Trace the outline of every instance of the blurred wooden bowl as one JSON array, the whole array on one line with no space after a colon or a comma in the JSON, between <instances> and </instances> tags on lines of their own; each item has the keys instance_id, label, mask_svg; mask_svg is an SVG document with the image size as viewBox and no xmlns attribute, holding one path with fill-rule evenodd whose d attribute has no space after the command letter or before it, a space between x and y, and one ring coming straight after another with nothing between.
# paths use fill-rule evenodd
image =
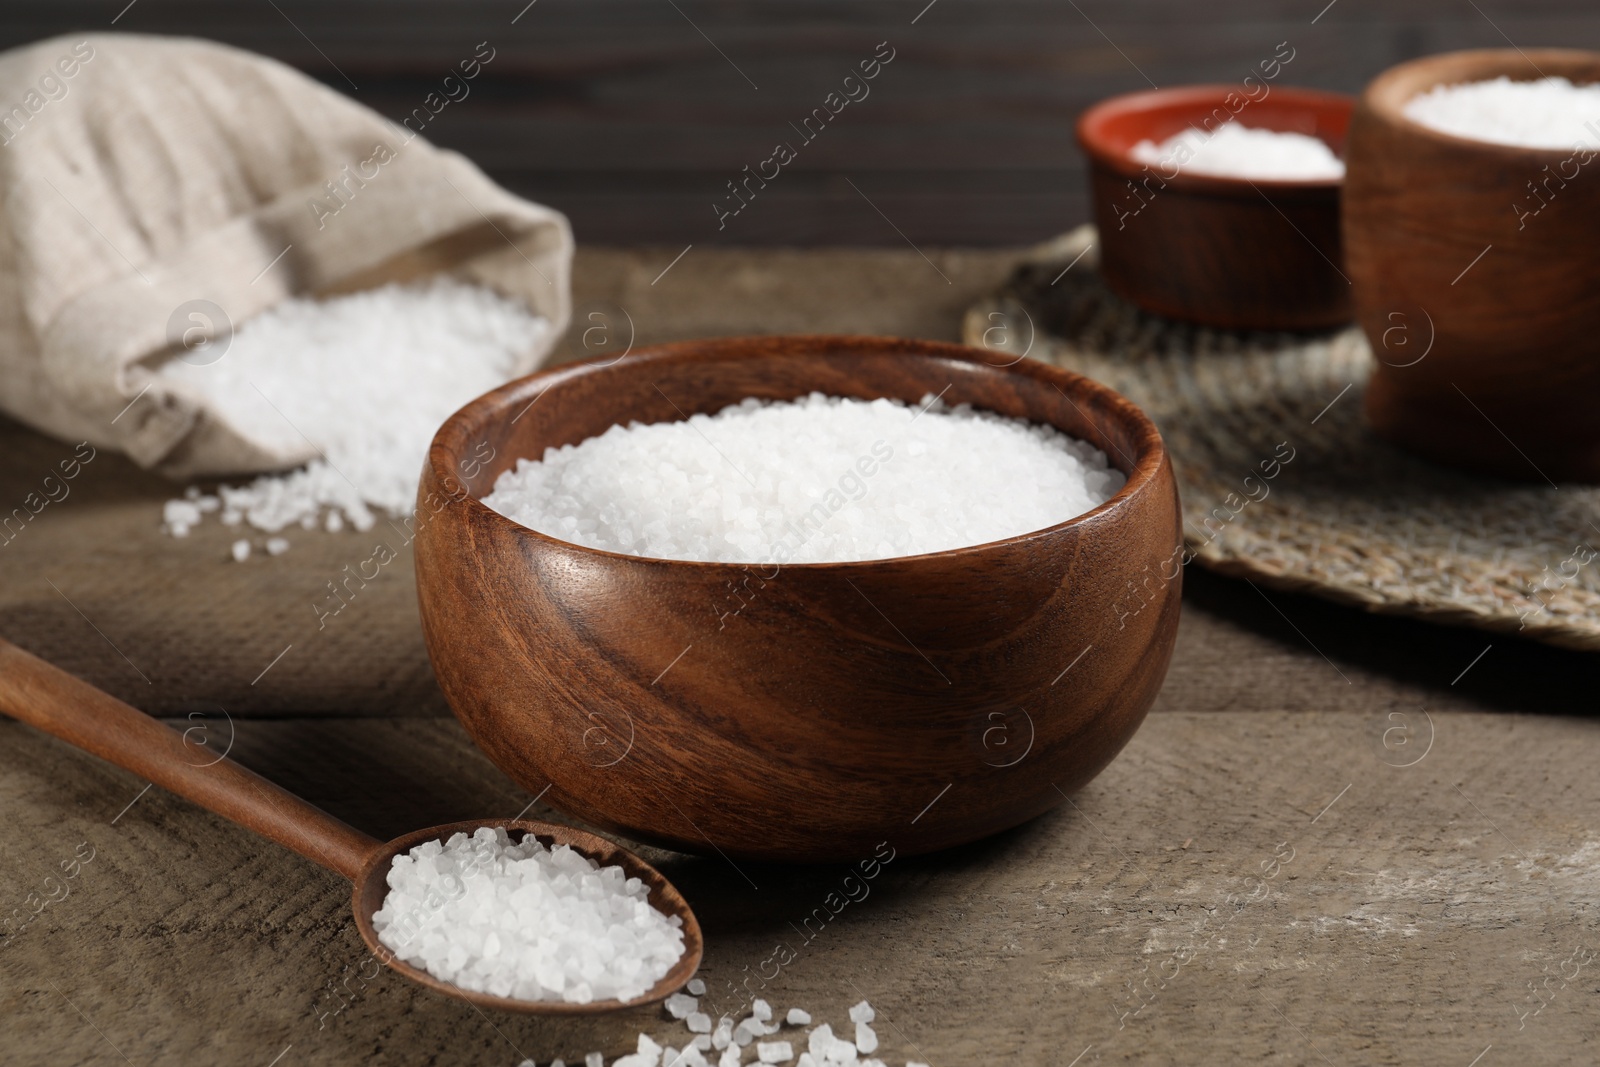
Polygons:
<instances>
[{"instance_id":1,"label":"blurred wooden bowl","mask_svg":"<svg viewBox=\"0 0 1600 1067\"><path fill-rule=\"evenodd\" d=\"M1363 93L1351 127L1345 206L1346 256L1358 317L1379 361L1366 393L1365 412L1374 430L1396 444L1445 464L1516 479L1600 481L1600 289L1595 279L1600 233L1600 158L1568 149L1533 149L1469 140L1423 127L1402 115L1410 98L1435 86L1507 76L1517 80L1563 75L1576 82L1600 81L1600 52L1508 49L1451 53L1405 63L1380 75Z\"/></svg>"},{"instance_id":2,"label":"blurred wooden bowl","mask_svg":"<svg viewBox=\"0 0 1600 1067\"><path fill-rule=\"evenodd\" d=\"M1159 143L1189 127L1213 130L1232 113L1226 101L1242 99L1239 86L1205 85L1133 93L1105 100L1083 113L1076 130L1088 159L1102 276L1115 292L1146 310L1166 317L1224 329L1315 330L1337 327L1351 320L1349 282L1340 270L1340 181L1247 179L1179 172L1174 174L1135 161L1129 153L1141 139ZM1317 136L1341 156L1353 100L1342 94L1273 85L1267 95L1238 109L1235 120L1247 127Z\"/></svg>"},{"instance_id":3,"label":"blurred wooden bowl","mask_svg":"<svg viewBox=\"0 0 1600 1067\"><path fill-rule=\"evenodd\" d=\"M1161 686L1174 644L1181 594L1180 517L1173 473L1157 428L1132 404L1097 382L1029 360L1002 367L984 350L933 342L847 337L717 339L641 350L613 364L570 364L489 392L451 417L433 440L420 489L415 560L425 637L442 690L472 738L509 776L570 815L677 850L781 861L838 861L931 851L990 835L1049 810L1099 772L1133 734ZM790 399L811 393L917 402L929 394L1052 425L1101 447L1129 479L1119 494L1092 512L1048 529L973 548L860 563L751 566L644 558L581 547L527 529L477 500L514 461L595 436L616 423L674 421L751 398Z\"/></svg>"}]
</instances>

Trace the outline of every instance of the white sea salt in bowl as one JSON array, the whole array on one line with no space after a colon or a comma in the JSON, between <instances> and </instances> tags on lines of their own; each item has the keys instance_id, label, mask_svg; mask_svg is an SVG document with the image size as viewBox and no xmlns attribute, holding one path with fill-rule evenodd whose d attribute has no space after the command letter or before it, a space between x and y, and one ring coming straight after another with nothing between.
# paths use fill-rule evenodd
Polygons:
<instances>
[{"instance_id":1,"label":"white sea salt in bowl","mask_svg":"<svg viewBox=\"0 0 1600 1067\"><path fill-rule=\"evenodd\" d=\"M1358 317L1377 359L1363 399L1367 418L1380 437L1437 462L1495 476L1538 483L1569 481L1600 483L1600 422L1593 414L1600 391L1600 302L1594 298L1595 235L1600 234L1600 109L1600 51L1507 48L1437 54L1387 69L1365 89L1350 126L1344 204L1346 268Z\"/></svg>"},{"instance_id":2,"label":"white sea salt in bowl","mask_svg":"<svg viewBox=\"0 0 1600 1067\"><path fill-rule=\"evenodd\" d=\"M1103 768L1137 728L1161 684L1175 637L1183 557L1175 485L1158 431L1138 409L1099 383L1027 359L1005 366L991 352L931 342L863 338L806 337L713 340L638 351L617 363L564 366L493 391L454 415L435 438L424 473L416 561L425 636L441 687L470 735L505 772L586 821L680 850L781 861L830 861L931 851L998 832L1050 809ZM614 425L672 423L748 401L792 401L813 395L889 401L911 427L926 397L1043 426L1102 452L1125 484L1085 512L979 544L856 562L714 562L655 558L588 546L522 526L479 500L515 462L600 435ZM988 455L1000 483L1012 453Z\"/></svg>"},{"instance_id":3,"label":"white sea salt in bowl","mask_svg":"<svg viewBox=\"0 0 1600 1067\"><path fill-rule=\"evenodd\" d=\"M1324 330L1350 320L1348 284L1340 270L1340 190L1344 174L1343 149L1353 102L1349 96L1291 86L1272 80L1294 56L1289 48L1279 60L1262 62L1263 73L1236 84L1179 86L1120 95L1099 102L1079 116L1076 138L1086 157L1098 236L1095 251L1101 276L1113 291L1151 313L1224 330Z\"/></svg>"}]
</instances>

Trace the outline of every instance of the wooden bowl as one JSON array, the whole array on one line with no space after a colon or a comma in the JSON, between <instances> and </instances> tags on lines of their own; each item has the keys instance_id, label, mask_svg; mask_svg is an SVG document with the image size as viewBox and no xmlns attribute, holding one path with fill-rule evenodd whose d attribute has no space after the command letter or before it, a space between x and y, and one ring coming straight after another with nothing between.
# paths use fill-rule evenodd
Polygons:
<instances>
[{"instance_id":1,"label":"wooden bowl","mask_svg":"<svg viewBox=\"0 0 1600 1067\"><path fill-rule=\"evenodd\" d=\"M522 786L575 817L676 850L780 861L842 861L931 851L990 835L1047 811L1098 773L1132 736L1160 687L1172 652L1180 607L1180 521L1174 477L1157 428L1131 403L1094 381L1029 360L999 367L985 350L928 342L850 336L704 340L637 351L619 362L569 365L505 385L455 413L434 438L421 482L415 555L424 632L437 677L455 713L484 752ZM644 558L581 547L523 528L475 499L518 459L589 438L617 423L674 421L751 398L790 399L811 393L917 402L928 394L1050 424L1103 448L1129 481L1107 504L1049 529L972 548L859 563L752 566Z\"/></svg>"},{"instance_id":2,"label":"wooden bowl","mask_svg":"<svg viewBox=\"0 0 1600 1067\"><path fill-rule=\"evenodd\" d=\"M1349 285L1340 268L1339 180L1264 180L1184 173L1136 162L1129 153L1141 139L1158 143L1191 126L1210 131L1232 114L1245 126L1318 136L1341 155L1353 101L1348 95L1271 85L1266 95L1250 103L1237 85L1205 85L1132 93L1101 102L1081 115L1077 128L1078 141L1089 159L1090 188L1099 235L1101 272L1111 289L1150 313L1223 329L1316 330L1337 327L1351 320Z\"/></svg>"},{"instance_id":3,"label":"wooden bowl","mask_svg":"<svg viewBox=\"0 0 1600 1067\"><path fill-rule=\"evenodd\" d=\"M1402 106L1416 94L1438 86L1506 75L1517 80L1562 75L1576 82L1600 81L1600 52L1507 49L1444 54L1401 64L1376 78L1361 97L1351 128L1345 207L1345 243L1357 314L1378 361L1364 403L1373 430L1398 445L1446 464L1516 479L1600 481L1600 288L1595 285L1596 238L1600 233L1600 158L1568 150L1531 149L1474 141L1428 129L1404 117Z\"/></svg>"}]
</instances>

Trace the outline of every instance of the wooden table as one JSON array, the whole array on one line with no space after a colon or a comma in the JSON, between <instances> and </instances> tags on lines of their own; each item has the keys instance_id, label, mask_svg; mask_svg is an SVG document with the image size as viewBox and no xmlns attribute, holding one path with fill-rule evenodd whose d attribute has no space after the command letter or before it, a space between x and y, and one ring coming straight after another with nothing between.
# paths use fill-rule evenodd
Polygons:
<instances>
[{"instance_id":1,"label":"wooden table","mask_svg":"<svg viewBox=\"0 0 1600 1067\"><path fill-rule=\"evenodd\" d=\"M840 886L843 870L764 868L650 852L691 899L708 935L704 976L715 993L755 972L781 942L797 954L765 991L779 1012L798 1005L845 1031L847 1007L865 996L877 1007L883 1057L892 1064L1295 1063L1494 1064L1590 1060L1600 1029L1596 1008L1600 850L1595 658L1387 619L1190 572L1176 657L1155 711L1119 760L1062 808L999 838L936 856L898 859L808 942L796 926ZM371 970L348 915L349 889L333 875L30 729L0 721L0 810L11 844L0 870L0 915L29 911L63 861L91 854L58 900L0 946L0 1059L7 1063L503 1064L628 1052L641 1030L682 1043L684 1029L651 1009L587 1022L490 1015ZM388 569L322 631L309 605L327 580L371 550L362 534L298 534L288 555L235 565L226 554L234 532L212 524L177 542L159 534L159 505L172 488L107 453L0 554L0 632L223 749L352 823L381 837L451 819L517 813L531 801L471 747L432 687L415 620L409 558ZM1007 271L1008 254L915 251L692 251L652 285L677 248L581 252L575 277L579 311L625 308L643 342L717 333L819 330L955 338L961 309ZM0 504L16 504L71 446L0 424Z\"/></svg>"}]
</instances>

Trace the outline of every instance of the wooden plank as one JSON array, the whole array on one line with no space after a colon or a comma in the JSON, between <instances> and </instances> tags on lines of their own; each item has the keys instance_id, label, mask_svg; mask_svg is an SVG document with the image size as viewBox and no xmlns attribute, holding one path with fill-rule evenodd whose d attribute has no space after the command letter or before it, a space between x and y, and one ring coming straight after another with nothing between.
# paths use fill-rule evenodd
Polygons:
<instances>
[{"instance_id":1,"label":"wooden plank","mask_svg":"<svg viewBox=\"0 0 1600 1067\"><path fill-rule=\"evenodd\" d=\"M1591 979L1572 952L1594 951L1598 839L1586 818L1600 797L1586 760L1600 726L1581 718L1438 715L1436 746L1410 768L1385 761L1379 724L1362 715L1317 712L1317 693L1278 687L1289 710L1155 714L1108 771L1057 811L993 840L929 858L896 858L834 918L799 928L840 886L845 870L770 868L651 853L692 901L706 929L709 1007L785 943L797 958L760 991L780 1013L799 1005L847 1032L847 1006L866 996L876 1007L888 1062L1065 1064L1091 1048L1083 1062L1469 1063L1487 1047L1532 1062L1579 1062L1600 1033ZM96 851L69 891L0 949L8 1055L20 1062L206 1062L511 1064L630 1051L639 1030L683 1042L684 1027L649 1009L590 1021L487 1015L371 970L348 917L349 887L331 875L157 790L138 798L142 783L16 724L0 723L0 804L14 847L0 878L0 905L19 909L81 841ZM439 819L513 813L529 801L472 751L453 722L348 721L247 723L235 747L240 759L370 831L384 834Z\"/></svg>"},{"instance_id":2,"label":"wooden plank","mask_svg":"<svg viewBox=\"0 0 1600 1067\"><path fill-rule=\"evenodd\" d=\"M0 548L0 634L140 707L179 715L220 705L235 716L304 715L438 716L447 713L427 666L416 614L410 551L392 530L377 529L399 556L351 599L348 608L321 626L313 605L328 603L327 584L372 555L373 535L291 531L288 554L233 563L227 546L244 532L211 522L179 541L160 533L160 506L177 488L114 455L102 454L73 483L70 497L43 510L27 531ZM1578 713L1593 710L1593 663L1587 656L1501 638L1459 686L1447 685L1491 641L1479 634L1379 618L1305 598L1273 597L1289 623L1247 587L1193 572L1171 680L1160 705L1219 711L1277 707L1284 686L1315 692L1328 710L1489 709ZM636 345L713 335L838 332L958 339L965 308L1004 279L1014 257L998 251L883 250L805 251L718 249L699 242L662 276L685 246L580 250L574 276L576 322L595 312L619 332L631 321ZM16 506L71 447L6 422L0 425L0 500ZM841 199L841 216L863 226L888 227L874 212ZM561 358L582 355L581 329L568 334ZM784 208L778 201L768 213L734 220L758 225ZM1352 681L1346 685L1315 649L1329 655ZM877 201L891 214L899 210L892 196Z\"/></svg>"},{"instance_id":3,"label":"wooden plank","mask_svg":"<svg viewBox=\"0 0 1600 1067\"><path fill-rule=\"evenodd\" d=\"M1235 0L1198 7L1157 0L1129 3L1014 0L927 5L909 0L776 0L745 4L643 0L542 0L533 7L483 0L449 4L356 2L220 5L192 0L140 0L117 21L118 30L205 35L278 57L395 119L410 113L481 40L497 50L469 95L429 123L428 136L477 160L509 187L570 212L586 238L611 243L695 240L705 204L680 201L676 189L688 179L713 196L745 165L757 162L880 40L890 40L898 53L865 100L849 109L790 169L819 179L794 185L782 216L729 237L738 243L895 243L886 232L839 224L826 179L866 173L896 174L926 183L934 195L897 204L896 222L916 243L1018 243L1088 216L1077 174L1083 165L1070 132L1075 115L1098 98L1148 86L1240 79L1286 39L1297 51L1285 81L1353 92L1386 66L1418 54L1450 48L1593 41L1600 36L1600 14L1580 0L1447 6L1341 0L1313 23L1323 6L1296 0ZM100 0L45 4L30 0L0 10L0 47L72 29L105 29L110 18ZM1055 181L1055 193L1016 201L1015 185L1036 171ZM611 193L587 191L587 175L605 174ZM954 221L987 214L991 200L1000 205L983 226ZM572 174L574 188L528 176ZM956 189L964 174L988 174L990 181Z\"/></svg>"}]
</instances>

